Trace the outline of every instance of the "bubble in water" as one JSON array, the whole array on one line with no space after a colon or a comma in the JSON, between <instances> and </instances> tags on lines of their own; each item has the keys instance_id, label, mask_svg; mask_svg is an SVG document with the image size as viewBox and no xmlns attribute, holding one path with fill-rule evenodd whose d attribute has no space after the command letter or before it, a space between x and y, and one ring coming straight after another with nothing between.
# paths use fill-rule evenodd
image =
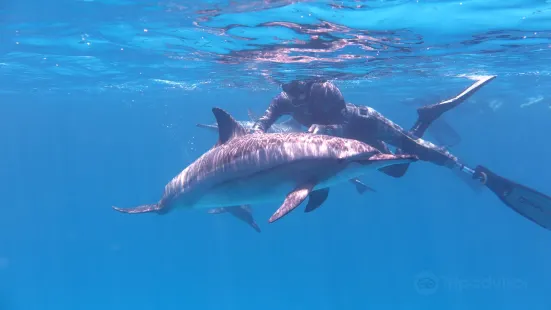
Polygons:
<instances>
[{"instance_id":1,"label":"bubble in water","mask_svg":"<svg viewBox=\"0 0 551 310\"><path fill-rule=\"evenodd\" d=\"M5 269L7 269L9 265L9 259L6 257L0 257L0 270Z\"/></svg>"},{"instance_id":2,"label":"bubble in water","mask_svg":"<svg viewBox=\"0 0 551 310\"><path fill-rule=\"evenodd\" d=\"M489 106L494 112L498 110L502 105L503 103L499 100L494 99L489 102Z\"/></svg>"}]
</instances>

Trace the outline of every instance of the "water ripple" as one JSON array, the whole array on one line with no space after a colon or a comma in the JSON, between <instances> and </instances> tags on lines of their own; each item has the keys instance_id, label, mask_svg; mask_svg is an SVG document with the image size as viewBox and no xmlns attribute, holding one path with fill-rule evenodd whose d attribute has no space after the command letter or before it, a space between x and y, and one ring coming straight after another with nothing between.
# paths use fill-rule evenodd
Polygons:
<instances>
[{"instance_id":1,"label":"water ripple","mask_svg":"<svg viewBox=\"0 0 551 310\"><path fill-rule=\"evenodd\" d=\"M157 87L190 91L220 87L261 88L295 78L315 75L344 80L373 79L392 76L424 77L466 74L534 75L550 76L545 67L551 60L551 4L545 1L496 0L438 1L405 0L385 1L312 1L266 0L217 2L213 1L160 1L87 0L67 3L63 11L39 3L45 14L31 13L15 2L0 9L0 71L10 79L1 87L1 91L23 91L28 88L105 90L110 89L131 89L142 92Z\"/></svg>"}]
</instances>

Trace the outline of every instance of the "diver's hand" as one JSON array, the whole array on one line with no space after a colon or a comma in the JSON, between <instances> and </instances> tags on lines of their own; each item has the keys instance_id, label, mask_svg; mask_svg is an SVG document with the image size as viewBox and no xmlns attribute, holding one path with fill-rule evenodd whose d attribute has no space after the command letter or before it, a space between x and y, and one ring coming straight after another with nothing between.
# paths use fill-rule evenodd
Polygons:
<instances>
[{"instance_id":1,"label":"diver's hand","mask_svg":"<svg viewBox=\"0 0 551 310\"><path fill-rule=\"evenodd\" d=\"M253 127L251 128L249 128L246 130L247 134L253 134L264 133L261 129Z\"/></svg>"},{"instance_id":2,"label":"diver's hand","mask_svg":"<svg viewBox=\"0 0 551 310\"><path fill-rule=\"evenodd\" d=\"M324 128L324 127L325 126L321 125L314 124L310 126L308 130L308 133L317 134L323 134Z\"/></svg>"},{"instance_id":3,"label":"diver's hand","mask_svg":"<svg viewBox=\"0 0 551 310\"><path fill-rule=\"evenodd\" d=\"M316 134L328 135L337 136L341 136L342 134L342 126L340 125L326 125L312 124L308 130L309 133Z\"/></svg>"},{"instance_id":4,"label":"diver's hand","mask_svg":"<svg viewBox=\"0 0 551 310\"><path fill-rule=\"evenodd\" d=\"M327 127L329 126L324 125L312 124L308 130L309 133L316 134L329 134L330 130L331 129Z\"/></svg>"}]
</instances>

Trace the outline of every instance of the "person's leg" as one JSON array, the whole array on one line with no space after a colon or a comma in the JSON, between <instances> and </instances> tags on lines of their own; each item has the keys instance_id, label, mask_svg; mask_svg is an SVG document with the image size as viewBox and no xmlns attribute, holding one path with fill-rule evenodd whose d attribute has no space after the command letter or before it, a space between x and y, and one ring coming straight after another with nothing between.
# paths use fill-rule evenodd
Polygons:
<instances>
[{"instance_id":1,"label":"person's leg","mask_svg":"<svg viewBox=\"0 0 551 310\"><path fill-rule=\"evenodd\" d=\"M388 175L393 177L398 178L403 176L407 170L410 164L401 164L399 165L393 165L385 167L380 169L380 171ZM386 143L380 140L369 138L363 140L363 142L367 143L372 146L379 150L382 154L393 154L388 147ZM401 154L400 149L396 149L395 154Z\"/></svg>"},{"instance_id":2,"label":"person's leg","mask_svg":"<svg viewBox=\"0 0 551 310\"><path fill-rule=\"evenodd\" d=\"M422 160L431 162L438 165L451 167L456 165L456 158L445 150L427 141L420 139L416 139L404 130L398 125L394 123L372 108L363 106L357 106L349 109L349 122L344 133L344 136L370 143L371 141L378 140L383 141L397 148L397 153L406 153L416 155ZM400 177L404 175L410 165L408 164L390 166L380 170L386 174L395 177Z\"/></svg>"},{"instance_id":3,"label":"person's leg","mask_svg":"<svg viewBox=\"0 0 551 310\"><path fill-rule=\"evenodd\" d=\"M483 86L492 80L497 76L485 76L473 84L471 86L455 97L441 102L440 103L422 107L417 110L419 116L416 122L408 133L415 138L422 138L424 134L431 124L443 114L448 111L458 106L465 101ZM389 166L394 177L398 177L403 176L407 171L409 164L405 164L403 165ZM423 140L419 140L419 144L424 144L433 149L437 147ZM401 149L397 147L396 154L401 154L405 152ZM436 158L434 154L429 156ZM441 149L441 152L448 153Z\"/></svg>"}]
</instances>

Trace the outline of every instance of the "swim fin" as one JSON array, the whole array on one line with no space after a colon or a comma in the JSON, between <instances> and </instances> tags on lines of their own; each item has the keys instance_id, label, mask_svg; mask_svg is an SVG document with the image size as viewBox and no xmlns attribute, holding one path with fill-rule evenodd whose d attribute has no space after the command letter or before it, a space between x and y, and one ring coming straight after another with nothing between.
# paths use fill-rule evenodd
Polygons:
<instances>
[{"instance_id":1,"label":"swim fin","mask_svg":"<svg viewBox=\"0 0 551 310\"><path fill-rule=\"evenodd\" d=\"M479 165L474 171L473 178L478 179L488 188L497 195L500 200L515 211L533 222L546 229L551 230L551 197L532 189L502 177L494 173L487 168Z\"/></svg>"},{"instance_id":2,"label":"swim fin","mask_svg":"<svg viewBox=\"0 0 551 310\"><path fill-rule=\"evenodd\" d=\"M446 112L447 112L463 103L482 87L494 79L497 76L484 76L461 93L455 97L441 102L439 103L422 107L417 110L418 114L418 119L410 131L415 137L422 137L431 124Z\"/></svg>"},{"instance_id":3,"label":"swim fin","mask_svg":"<svg viewBox=\"0 0 551 310\"><path fill-rule=\"evenodd\" d=\"M453 147L457 145L462 141L461 137L453 127L441 117L432 122L431 126L427 130L430 135L434 138L438 145L445 146L443 147L449 148Z\"/></svg>"},{"instance_id":4,"label":"swim fin","mask_svg":"<svg viewBox=\"0 0 551 310\"><path fill-rule=\"evenodd\" d=\"M492 80L497 76L484 76L461 93L455 97L438 103L422 107L417 110L419 116L416 122L409 131L410 135L416 138L422 138L431 125L436 127L431 129L431 134L437 139L439 143L448 147L458 144L461 140L459 134L450 126L446 122L440 118L444 113L458 106L470 97L483 86ZM384 167L381 171L390 176L397 178L403 177L409 168L409 164ZM405 152L397 147L395 154L401 154ZM473 184L468 185L472 187Z\"/></svg>"}]
</instances>

